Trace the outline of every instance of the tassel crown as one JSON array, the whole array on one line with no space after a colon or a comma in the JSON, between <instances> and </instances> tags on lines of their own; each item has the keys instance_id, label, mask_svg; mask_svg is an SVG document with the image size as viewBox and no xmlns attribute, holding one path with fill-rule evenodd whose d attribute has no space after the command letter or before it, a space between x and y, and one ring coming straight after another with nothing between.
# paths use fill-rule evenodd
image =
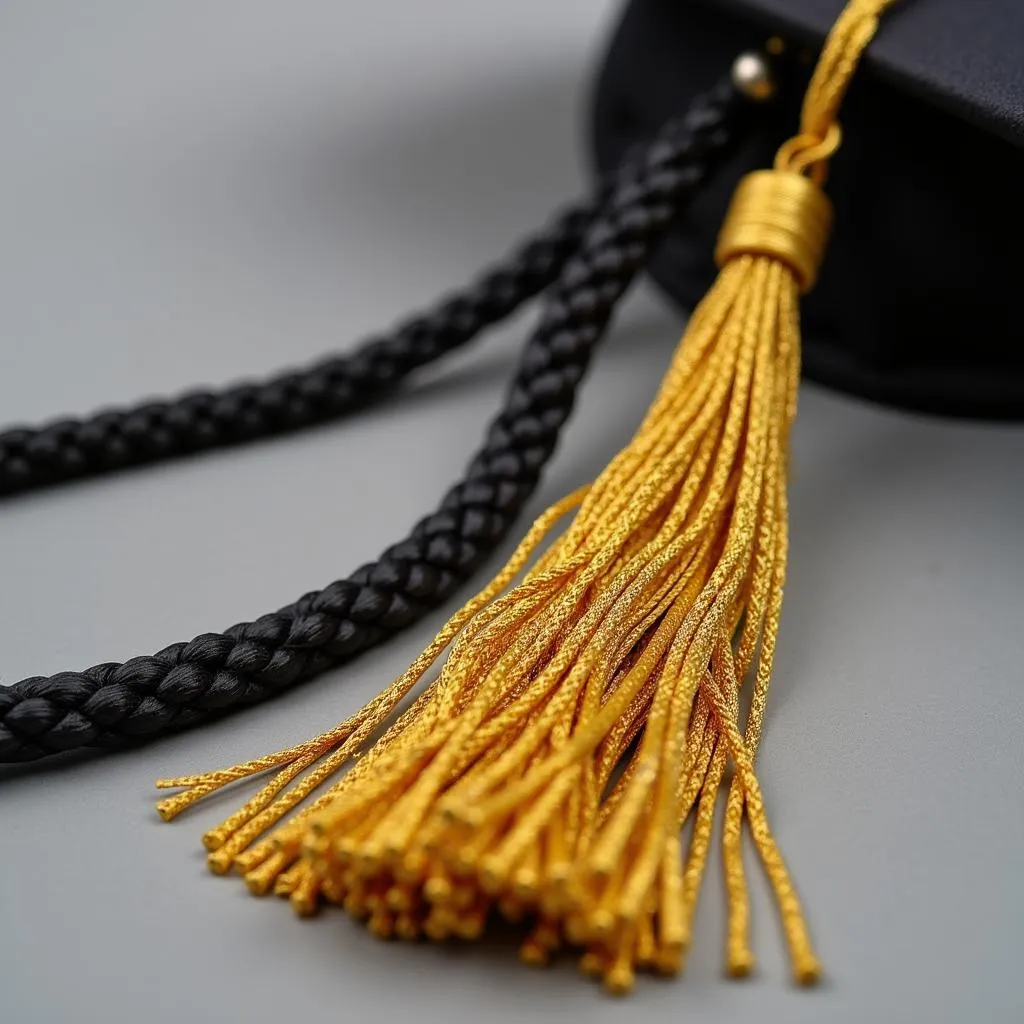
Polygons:
<instances>
[{"instance_id":1,"label":"tassel crown","mask_svg":"<svg viewBox=\"0 0 1024 1024\"><path fill-rule=\"evenodd\" d=\"M826 195L810 179L791 171L760 171L747 175L740 183L734 195L716 246L715 257L719 267L724 267L730 260L743 255L760 256L782 263L792 271L800 294L808 293L815 285L833 220L832 206Z\"/></svg>"}]
</instances>

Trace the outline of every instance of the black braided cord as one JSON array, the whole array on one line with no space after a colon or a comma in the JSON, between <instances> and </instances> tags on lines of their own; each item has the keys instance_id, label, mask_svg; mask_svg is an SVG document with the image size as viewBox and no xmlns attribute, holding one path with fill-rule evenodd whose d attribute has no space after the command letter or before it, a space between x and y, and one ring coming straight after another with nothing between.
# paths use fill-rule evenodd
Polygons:
<instances>
[{"instance_id":1,"label":"black braided cord","mask_svg":"<svg viewBox=\"0 0 1024 1024\"><path fill-rule=\"evenodd\" d=\"M125 409L108 409L83 419L63 419L38 427L16 427L0 433L0 497L41 488L72 479L262 439L335 420L382 397L415 370L466 344L486 327L502 320L553 282L594 218L604 198L599 195L594 201L569 208L499 264L484 273L460 293L444 298L434 311L409 318L387 337L371 338L350 353L332 356L303 369L288 370L262 382L245 382L217 391L195 391L167 401L150 401Z\"/></svg>"},{"instance_id":2,"label":"black braided cord","mask_svg":"<svg viewBox=\"0 0 1024 1024\"><path fill-rule=\"evenodd\" d=\"M343 662L406 627L443 602L502 541L535 488L572 409L576 392L620 296L646 263L676 215L730 148L745 101L727 80L693 102L687 114L667 124L647 150L614 183L547 298L541 319L527 345L506 399L462 480L448 491L437 510L420 520L407 538L349 576L258 619L166 647L156 654L47 677L32 677L0 690L0 763L24 762L83 747L120 747L203 722L280 693Z\"/></svg>"}]
</instances>

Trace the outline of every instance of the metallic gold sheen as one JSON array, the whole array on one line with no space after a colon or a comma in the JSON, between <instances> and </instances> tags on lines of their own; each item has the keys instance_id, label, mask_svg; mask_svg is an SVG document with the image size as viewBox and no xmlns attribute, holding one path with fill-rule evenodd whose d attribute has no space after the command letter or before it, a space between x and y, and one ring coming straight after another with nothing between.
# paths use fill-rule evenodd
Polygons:
<instances>
[{"instance_id":1,"label":"metallic gold sheen","mask_svg":"<svg viewBox=\"0 0 1024 1024\"><path fill-rule=\"evenodd\" d=\"M715 255L719 267L724 266L729 260L742 255L759 255L771 257L785 264L794 272L801 294L808 292L815 284L830 232L833 218L832 204L822 190L808 178L792 171L756 171L742 179L734 195L718 239Z\"/></svg>"},{"instance_id":2,"label":"metallic gold sheen","mask_svg":"<svg viewBox=\"0 0 1024 1024\"><path fill-rule=\"evenodd\" d=\"M273 772L250 802L204 837L213 871L238 870L253 893L285 896L300 916L337 903L380 938L476 939L494 914L529 927L519 953L527 964L545 964L563 947L576 947L584 973L599 976L611 994L628 993L639 970L672 975L683 970L715 829L718 796L728 789L721 838L727 901L726 972L739 978L753 971L749 893L741 841L748 835L774 897L796 982L812 985L822 974L797 892L771 829L755 767L775 655L788 557L787 469L800 375L799 294L813 285L830 227L831 209L818 187L841 136L834 117L851 75L889 0L851 0L827 43L806 100L801 132L780 149L775 170L749 176L738 189L718 245L721 274L691 318L657 396L632 440L595 480L541 515L502 571L452 618L412 667L354 716L307 742L225 770L167 779L157 785L181 791L158 804L165 820L236 780ZM541 543L566 515L573 521L542 554Z\"/></svg>"}]
</instances>

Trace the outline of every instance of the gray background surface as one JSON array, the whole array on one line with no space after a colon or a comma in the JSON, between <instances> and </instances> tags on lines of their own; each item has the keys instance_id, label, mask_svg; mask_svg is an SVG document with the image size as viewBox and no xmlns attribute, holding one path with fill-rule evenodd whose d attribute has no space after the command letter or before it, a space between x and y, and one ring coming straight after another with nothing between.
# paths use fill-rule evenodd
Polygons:
<instances>
[{"instance_id":1,"label":"gray background surface","mask_svg":"<svg viewBox=\"0 0 1024 1024\"><path fill-rule=\"evenodd\" d=\"M205 873L197 837L236 804L234 796L164 827L151 810L154 777L233 762L302 738L355 709L413 657L444 616L278 702L138 751L47 772L8 772L0 782L0 1018L6 1022L371 1020L898 1021L1016 1021L1024 1015L1019 946L1024 933L1024 698L1020 682L1024 650L1024 430L938 422L869 407L807 386L795 438L792 571L761 772L774 824L806 900L829 980L813 994L789 988L775 920L760 884L755 907L760 976L743 985L720 979L723 906L717 863L706 883L688 975L676 984L642 980L631 1004L609 1001L566 964L544 973L520 967L507 947L382 946L337 913L308 924ZM0 15L0 419L9 423L271 370L347 344L464 278L585 181L579 136L589 72L618 3L442 0L167 2L7 0ZM459 470L500 394L528 320L522 318L393 403L311 434L7 502L0 509L0 663L3 682L139 653L261 612L348 571L402 533ZM619 319L532 512L594 474L635 426L657 383L681 324L653 294L640 291Z\"/></svg>"}]
</instances>

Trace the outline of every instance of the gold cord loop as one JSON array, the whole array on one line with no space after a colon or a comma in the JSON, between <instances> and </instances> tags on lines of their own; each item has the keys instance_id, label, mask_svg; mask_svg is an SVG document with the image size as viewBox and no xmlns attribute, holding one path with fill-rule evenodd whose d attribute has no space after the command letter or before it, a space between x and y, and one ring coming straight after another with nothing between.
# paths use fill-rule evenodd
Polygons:
<instances>
[{"instance_id":1,"label":"gold cord loop","mask_svg":"<svg viewBox=\"0 0 1024 1024\"><path fill-rule=\"evenodd\" d=\"M800 292L805 293L814 286L827 242L833 215L830 200L812 180L797 173L782 171L759 171L746 176L738 186L719 236L715 255L720 268L733 258L744 255L769 256L782 262L794 272Z\"/></svg>"},{"instance_id":2,"label":"gold cord loop","mask_svg":"<svg viewBox=\"0 0 1024 1024\"><path fill-rule=\"evenodd\" d=\"M800 133L781 147L775 161L775 169L804 174L820 185L824 185L828 160L839 146L840 137L837 114L864 51L877 32L881 15L898 0L850 0L827 38L803 103Z\"/></svg>"}]
</instances>

